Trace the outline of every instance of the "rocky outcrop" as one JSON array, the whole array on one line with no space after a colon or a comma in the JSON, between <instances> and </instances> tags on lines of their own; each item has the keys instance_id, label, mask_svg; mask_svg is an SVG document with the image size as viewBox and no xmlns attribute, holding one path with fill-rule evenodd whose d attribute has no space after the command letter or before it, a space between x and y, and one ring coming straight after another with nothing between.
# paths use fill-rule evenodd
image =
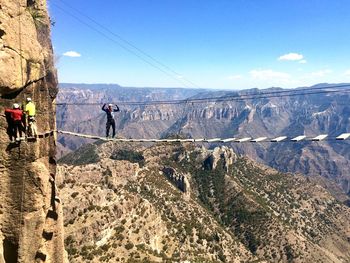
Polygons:
<instances>
[{"instance_id":1,"label":"rocky outcrop","mask_svg":"<svg viewBox=\"0 0 350 263\"><path fill-rule=\"evenodd\" d=\"M173 144L161 143L145 147L145 145L98 141L91 147L84 147L66 157L77 156L72 163L72 158L62 158L59 162L57 177L63 198L65 213L66 246L71 262L168 262L332 262L337 263L350 261L350 221L350 209L333 198L323 187L300 175L282 174L273 169L236 154L228 147L215 148L211 151L191 144ZM132 155L119 155L118 160L111 153L120 152L120 149L134 150L145 158L141 164L136 162ZM90 158L92 147L99 158Z\"/></svg>"},{"instance_id":2,"label":"rocky outcrop","mask_svg":"<svg viewBox=\"0 0 350 263\"><path fill-rule=\"evenodd\" d=\"M208 169L212 170L216 169L217 166L219 161L223 161L223 165L228 172L230 166L232 165L237 158L237 156L231 148L224 146L221 147L216 147L212 152L206 159L204 163L204 164Z\"/></svg>"},{"instance_id":3,"label":"rocky outcrop","mask_svg":"<svg viewBox=\"0 0 350 263\"><path fill-rule=\"evenodd\" d=\"M34 83L52 74L52 54L51 43L49 37L49 29L50 21L46 11L46 1L42 0L33 0L29 1L20 0L16 1L2 1L0 11L0 56L1 60L0 69L0 95L9 94L20 90L31 83Z\"/></svg>"},{"instance_id":4,"label":"rocky outcrop","mask_svg":"<svg viewBox=\"0 0 350 263\"><path fill-rule=\"evenodd\" d=\"M165 175L179 190L188 195L190 194L190 187L189 182L186 175L177 173L176 170L170 167L164 167L161 173Z\"/></svg>"},{"instance_id":5,"label":"rocky outcrop","mask_svg":"<svg viewBox=\"0 0 350 263\"><path fill-rule=\"evenodd\" d=\"M56 170L55 151L55 138L53 133L33 141L23 141L11 144L6 129L8 125L4 113L4 108L11 108L13 103L20 103L22 107L26 97L31 97L37 108L37 125L39 133L55 130L55 108L53 104L57 93L57 85L56 74L53 62L53 55L50 37L50 20L47 13L45 0L2 0L0 6L0 135L0 263L25 262L64 262L63 222L61 204L56 192L55 179Z\"/></svg>"}]
</instances>

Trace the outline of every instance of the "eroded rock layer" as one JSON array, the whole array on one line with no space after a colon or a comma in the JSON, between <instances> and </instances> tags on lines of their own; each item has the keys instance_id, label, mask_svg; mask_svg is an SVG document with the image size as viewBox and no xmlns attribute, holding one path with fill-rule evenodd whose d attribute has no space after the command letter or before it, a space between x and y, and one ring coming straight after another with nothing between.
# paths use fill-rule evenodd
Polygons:
<instances>
[{"instance_id":1,"label":"eroded rock layer","mask_svg":"<svg viewBox=\"0 0 350 263\"><path fill-rule=\"evenodd\" d=\"M1 0L0 5L0 144L0 263L19 262L64 262L64 253L62 219L62 211L59 199L56 195L55 184L56 163L55 158L55 139L53 133L41 138L14 143L10 143L7 131L8 124L4 112L5 108L11 108L14 103L18 103L23 107L26 98L31 97L37 108L36 119L39 134L55 129L55 108L53 104L57 93L57 83L53 60L53 54L50 36L50 20L47 13L45 0Z\"/></svg>"}]
</instances>

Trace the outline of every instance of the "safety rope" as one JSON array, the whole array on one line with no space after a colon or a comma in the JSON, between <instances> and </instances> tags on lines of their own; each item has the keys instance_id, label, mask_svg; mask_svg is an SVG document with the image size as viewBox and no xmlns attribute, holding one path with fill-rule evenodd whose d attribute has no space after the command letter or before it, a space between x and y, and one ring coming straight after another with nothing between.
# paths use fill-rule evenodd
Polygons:
<instances>
[{"instance_id":1,"label":"safety rope","mask_svg":"<svg viewBox=\"0 0 350 263\"><path fill-rule=\"evenodd\" d=\"M181 105L189 103L199 103L200 104L204 103L208 104L209 102L213 103L226 102L242 102L250 100L259 99L273 98L292 97L298 96L302 97L311 95L328 94L334 94L339 93L348 94L350 91L350 84L338 84L336 85L330 85L319 87L313 87L297 89L291 89L272 91L266 91L262 90L258 92L250 93L244 93L244 90L238 91L234 93L230 93L219 96L215 96L195 98L180 99L164 100L142 101L122 101L114 102L112 101L109 103L129 106L140 106L163 105ZM56 103L56 106L82 106L101 105L101 102L60 102ZM349 105L347 104L338 104L336 105Z\"/></svg>"},{"instance_id":2,"label":"safety rope","mask_svg":"<svg viewBox=\"0 0 350 263\"><path fill-rule=\"evenodd\" d=\"M21 195L19 217L18 222L19 220L18 231L18 243L20 242L20 238L22 231L23 206L25 193L25 177L27 162L26 153L27 155L26 149L26 145L24 148L24 163L22 176L21 181ZM22 48L22 33L21 22L22 24L21 17L21 0L18 0L18 10L19 38L19 46L20 62L21 82L21 87L25 86L24 85L24 74L23 69ZM20 147L19 149L19 153L21 151Z\"/></svg>"},{"instance_id":3,"label":"safety rope","mask_svg":"<svg viewBox=\"0 0 350 263\"><path fill-rule=\"evenodd\" d=\"M47 100L48 104L46 108L50 110L45 111L47 114L47 119L50 120L51 118L51 113L53 110L56 115L55 109L54 102L53 104L54 99L51 95L47 84L47 80L48 74L45 62L45 60L42 65L43 66L44 74L43 81L44 89L47 94ZM56 176L51 176L51 173L50 175L50 180L52 177L53 181L52 183L54 186L51 195L53 195L53 202L51 202L52 210L56 212L56 207L55 200L57 193L58 193L56 183ZM53 126L54 130L50 130L41 134L37 134L37 137L45 138L49 136L54 136L54 140L56 141L56 122L53 122ZM50 121L48 123L49 129L53 129L52 128Z\"/></svg>"},{"instance_id":4,"label":"safety rope","mask_svg":"<svg viewBox=\"0 0 350 263\"><path fill-rule=\"evenodd\" d=\"M18 3L18 12L19 32L19 47L20 61L21 79L21 87L23 87L24 83L23 65L22 52L22 38L21 33L22 35L21 20L21 0L19 0Z\"/></svg>"},{"instance_id":5,"label":"safety rope","mask_svg":"<svg viewBox=\"0 0 350 263\"><path fill-rule=\"evenodd\" d=\"M259 137L255 138L249 137L242 137L220 138L198 138L178 139L180 138L172 139L154 139L132 138L108 138L96 135L92 135L77 133L69 131L59 130L51 130L40 133L38 133L37 138L45 138L56 135L58 133L60 134L73 136L90 139L99 140L121 142L176 142L209 143L276 143L291 142L295 143L300 142L311 142L334 141L349 141L350 137L350 133L343 133L338 136L331 136L327 134L322 134L314 136L306 136L304 135L288 137L289 136L267 137ZM32 137L27 138L31 139Z\"/></svg>"},{"instance_id":6,"label":"safety rope","mask_svg":"<svg viewBox=\"0 0 350 263\"><path fill-rule=\"evenodd\" d=\"M22 173L21 188L21 197L20 206L19 223L19 230L18 237L20 240L20 236L22 232L22 227L24 223L23 216L23 212L25 193L25 178L27 162L27 145L25 145L24 148L23 152L24 156L24 172ZM20 148L19 151L21 151Z\"/></svg>"}]
</instances>

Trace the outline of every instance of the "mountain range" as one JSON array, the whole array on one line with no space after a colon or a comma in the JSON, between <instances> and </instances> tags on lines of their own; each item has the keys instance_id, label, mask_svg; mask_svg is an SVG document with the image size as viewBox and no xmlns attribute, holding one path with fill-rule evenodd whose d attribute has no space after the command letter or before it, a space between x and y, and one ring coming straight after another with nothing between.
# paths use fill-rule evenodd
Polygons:
<instances>
[{"instance_id":1,"label":"mountain range","mask_svg":"<svg viewBox=\"0 0 350 263\"><path fill-rule=\"evenodd\" d=\"M262 136L273 137L283 135L291 137L302 135L313 136L325 133L334 136L350 131L350 94L346 91L333 93L317 92L320 87L327 87L328 84L320 84L313 87L317 90L314 94L291 96L263 96L268 92L285 92L286 90L275 88L264 90L225 91L175 88L171 89L161 88L127 88L116 85L107 85L61 84L60 90L57 97L57 103L67 102L72 105L57 105L57 125L58 129L105 136L105 117L101 109L102 104L112 102L123 103L123 101L136 102L171 100L196 100L206 98L221 98L232 97L232 100L212 101L204 100L194 103L144 105L128 105L120 104L121 111L116 115L117 135L129 138L160 138L175 135L179 135L192 138L239 137L257 137ZM350 188L350 176L348 170L350 163L349 141L334 141L314 142L307 141L294 143L229 144L237 153L248 156L256 161L270 166L282 172L300 173L309 176L321 176L334 182L340 187L345 194L349 194ZM58 157L62 156L72 150L76 149L88 140L59 135L58 142L59 146ZM249 99L233 99L243 94L255 94ZM212 144L209 148L218 145Z\"/></svg>"}]
</instances>

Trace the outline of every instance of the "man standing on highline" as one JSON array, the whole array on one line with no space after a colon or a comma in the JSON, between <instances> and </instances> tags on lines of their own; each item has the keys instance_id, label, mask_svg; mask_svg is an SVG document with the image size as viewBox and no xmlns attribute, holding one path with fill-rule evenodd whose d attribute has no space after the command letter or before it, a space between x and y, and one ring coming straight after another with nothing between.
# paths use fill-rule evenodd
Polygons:
<instances>
[{"instance_id":1,"label":"man standing on highline","mask_svg":"<svg viewBox=\"0 0 350 263\"><path fill-rule=\"evenodd\" d=\"M106 112L107 117L106 128L106 136L108 139L109 135L109 131L111 126L112 126L113 134L112 136L114 139L115 135L115 127L114 112L116 112L120 111L118 106L116 104L114 109L113 107L113 104L109 104L107 108L105 103L102 107L102 109L105 113Z\"/></svg>"}]
</instances>

